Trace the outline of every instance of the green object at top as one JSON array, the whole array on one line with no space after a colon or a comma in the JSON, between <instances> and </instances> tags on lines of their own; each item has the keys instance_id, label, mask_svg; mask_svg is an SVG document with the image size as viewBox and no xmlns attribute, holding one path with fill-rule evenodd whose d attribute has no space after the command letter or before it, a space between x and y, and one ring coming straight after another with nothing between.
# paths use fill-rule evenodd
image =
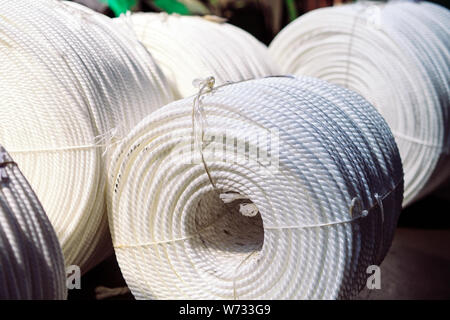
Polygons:
<instances>
[{"instance_id":1,"label":"green object at top","mask_svg":"<svg viewBox=\"0 0 450 320\"><path fill-rule=\"evenodd\" d=\"M154 0L154 4L159 8L165 11L170 14L171 13L177 13L181 15L187 15L191 14L187 6L180 2L176 0Z\"/></svg>"},{"instance_id":2,"label":"green object at top","mask_svg":"<svg viewBox=\"0 0 450 320\"><path fill-rule=\"evenodd\" d=\"M136 5L136 0L101 0L101 2L108 4L109 8L113 11L116 16L120 16L120 14L125 13L131 9L132 7Z\"/></svg>"}]
</instances>

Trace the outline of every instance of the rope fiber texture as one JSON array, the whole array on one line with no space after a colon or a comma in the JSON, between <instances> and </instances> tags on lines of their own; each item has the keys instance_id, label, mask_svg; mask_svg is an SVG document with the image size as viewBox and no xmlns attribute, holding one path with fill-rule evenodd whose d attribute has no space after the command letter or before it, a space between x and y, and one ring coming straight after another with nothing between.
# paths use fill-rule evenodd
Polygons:
<instances>
[{"instance_id":1,"label":"rope fiber texture","mask_svg":"<svg viewBox=\"0 0 450 320\"><path fill-rule=\"evenodd\" d=\"M139 40L144 44L163 71L169 82L175 97L182 98L195 94L195 88L192 87L192 80L196 78L203 78L213 75L218 85L226 83L263 77L280 73L277 67L269 56L267 47L244 30L227 23L217 17L200 17L173 15L165 13L140 13L114 19L119 23L128 25L135 33Z\"/></svg>"},{"instance_id":2,"label":"rope fiber texture","mask_svg":"<svg viewBox=\"0 0 450 320\"><path fill-rule=\"evenodd\" d=\"M55 232L37 197L13 160L4 148L0 146L0 299L65 299L67 294L63 255Z\"/></svg>"},{"instance_id":3,"label":"rope fiber texture","mask_svg":"<svg viewBox=\"0 0 450 320\"><path fill-rule=\"evenodd\" d=\"M302 16L283 29L269 46L269 52L280 65L283 72L292 74L312 76L335 83L358 92L376 107L388 123L395 137L402 158L405 178L404 206L426 195L446 180L450 173L450 41L450 13L447 9L428 2L412 2L394 1L386 3L368 1L354 4L320 9L312 11Z\"/></svg>"},{"instance_id":4,"label":"rope fiber texture","mask_svg":"<svg viewBox=\"0 0 450 320\"><path fill-rule=\"evenodd\" d=\"M139 299L323 299L347 298L356 294L367 281L366 267L382 261L390 245L401 208L403 185L401 161L394 139L387 125L378 112L358 94L317 79L285 76L246 81L210 88L213 82L208 79L201 87L198 95L171 103L148 116L125 138L115 151L108 176L108 208L110 228L117 258L123 275L133 295ZM270 134L265 143L263 134Z\"/></svg>"},{"instance_id":5,"label":"rope fiber texture","mask_svg":"<svg viewBox=\"0 0 450 320\"><path fill-rule=\"evenodd\" d=\"M38 196L59 238L67 265L77 264L83 273L100 261L112 251L107 225L105 194L105 167L108 162L106 154L114 148L115 141L128 133L131 128L156 108L170 102L172 98L165 79L147 51L135 38L117 28L110 18L96 13L80 5L49 0L37 1L32 0L12 1L0 0L0 140L13 156Z\"/></svg>"}]
</instances>

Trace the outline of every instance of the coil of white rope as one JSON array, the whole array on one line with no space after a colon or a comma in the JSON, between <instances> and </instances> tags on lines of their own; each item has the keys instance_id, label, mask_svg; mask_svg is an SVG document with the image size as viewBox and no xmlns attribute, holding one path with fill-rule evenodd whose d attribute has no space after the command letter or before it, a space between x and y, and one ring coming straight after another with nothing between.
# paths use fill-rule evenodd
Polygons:
<instances>
[{"instance_id":1,"label":"coil of white rope","mask_svg":"<svg viewBox=\"0 0 450 320\"><path fill-rule=\"evenodd\" d=\"M157 298L170 299L228 299L347 298L357 293L366 281L366 267L380 263L389 248L401 207L403 188L401 161L394 139L386 123L371 105L358 95L350 91L314 78L270 77L211 88L213 78L203 81L198 95L171 103L144 119L116 149L109 172L107 197L110 228L117 257L122 273L132 293L139 299Z\"/></svg>"},{"instance_id":2,"label":"coil of white rope","mask_svg":"<svg viewBox=\"0 0 450 320\"><path fill-rule=\"evenodd\" d=\"M38 196L56 231L62 247L66 263L79 265L83 273L112 251L107 229L105 193L105 150L113 148L115 139L123 136L146 115L158 107L172 101L164 78L146 50L139 42L117 28L110 18L101 15L79 5L50 0L39 1L25 0L17 2L0 0L0 140L17 162Z\"/></svg>"},{"instance_id":3,"label":"coil of white rope","mask_svg":"<svg viewBox=\"0 0 450 320\"><path fill-rule=\"evenodd\" d=\"M211 75L215 77L217 84L221 84L279 74L279 71L269 56L267 47L244 30L226 23L220 18L212 16L200 17L173 15L165 13L139 13L115 19L117 23L128 25L149 51L166 76L176 97L183 98L194 94L196 89L191 86L194 78L204 78Z\"/></svg>"},{"instance_id":4,"label":"coil of white rope","mask_svg":"<svg viewBox=\"0 0 450 320\"><path fill-rule=\"evenodd\" d=\"M65 299L67 293L63 255L56 235L39 201L28 183L13 160L4 148L0 145L0 299Z\"/></svg>"},{"instance_id":5,"label":"coil of white rope","mask_svg":"<svg viewBox=\"0 0 450 320\"><path fill-rule=\"evenodd\" d=\"M282 30L269 47L269 51L275 60L280 63L283 72L312 76L338 84L358 92L374 105L385 118L394 134L401 154L405 176L404 206L430 192L450 175L450 65L450 14L448 10L437 5L425 2L406 2L396 1L381 3L368 1L354 4L315 10L303 15Z\"/></svg>"}]
</instances>

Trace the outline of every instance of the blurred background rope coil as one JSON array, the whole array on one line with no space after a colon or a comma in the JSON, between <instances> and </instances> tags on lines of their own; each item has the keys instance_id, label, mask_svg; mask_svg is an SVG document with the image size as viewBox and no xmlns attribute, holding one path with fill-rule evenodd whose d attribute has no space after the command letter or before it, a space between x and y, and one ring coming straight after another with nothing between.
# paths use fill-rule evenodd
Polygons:
<instances>
[{"instance_id":1,"label":"blurred background rope coil","mask_svg":"<svg viewBox=\"0 0 450 320\"><path fill-rule=\"evenodd\" d=\"M0 299L65 299L67 294L64 262L62 252L56 235L39 201L28 183L13 160L2 146L0 146Z\"/></svg>"},{"instance_id":2,"label":"blurred background rope coil","mask_svg":"<svg viewBox=\"0 0 450 320\"><path fill-rule=\"evenodd\" d=\"M0 0L0 141L14 157L38 196L60 240L66 263L79 265L84 273L112 251L107 229L105 194L105 165L109 162L104 154L113 148L115 141L126 134L141 119L156 108L169 102L172 98L164 77L144 47L135 39L115 26L111 19L76 4L50 0L40 1L25 0L17 2Z\"/></svg>"},{"instance_id":3,"label":"blurred background rope coil","mask_svg":"<svg viewBox=\"0 0 450 320\"><path fill-rule=\"evenodd\" d=\"M192 87L192 79L214 76L217 84L245 80L278 74L278 69L274 64L269 56L267 47L246 31L227 23L223 19L214 16L198 17L174 15L169 15L165 13L139 13L115 19L117 23L126 24L133 30L140 41L144 44L164 73L168 80L175 96L181 98L194 94L196 89Z\"/></svg>"},{"instance_id":4,"label":"blurred background rope coil","mask_svg":"<svg viewBox=\"0 0 450 320\"><path fill-rule=\"evenodd\" d=\"M405 176L404 206L430 192L446 180L450 173L450 72L449 68L450 54L450 14L447 9L427 2L416 2L394 1L386 3L367 1L354 4L314 10L302 16L283 29L272 42L269 49L272 56L281 66L282 72L312 76L338 84L358 92L374 105L385 118L393 132L401 154Z\"/></svg>"},{"instance_id":5,"label":"blurred background rope coil","mask_svg":"<svg viewBox=\"0 0 450 320\"><path fill-rule=\"evenodd\" d=\"M355 295L367 281L367 266L380 263L390 246L401 207L403 188L401 160L392 135L385 121L369 103L356 93L313 78L271 77L219 86L210 90L201 89L199 95L171 103L148 116L123 140L114 153L108 176L107 198L110 228L117 258L123 275L135 298L190 299L322 299L345 298ZM201 152L195 149L197 135L193 126L201 129ZM268 133L267 143L261 143ZM257 210L242 210L251 206Z\"/></svg>"}]
</instances>

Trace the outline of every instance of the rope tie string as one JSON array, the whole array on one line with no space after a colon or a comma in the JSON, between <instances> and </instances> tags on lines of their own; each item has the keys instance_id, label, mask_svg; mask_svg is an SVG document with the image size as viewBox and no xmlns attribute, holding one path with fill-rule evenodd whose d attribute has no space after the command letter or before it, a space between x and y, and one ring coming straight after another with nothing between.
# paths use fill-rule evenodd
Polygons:
<instances>
[{"instance_id":1,"label":"rope tie string","mask_svg":"<svg viewBox=\"0 0 450 320\"><path fill-rule=\"evenodd\" d=\"M233 280L233 300L238 300L238 296L237 292L236 283L237 277L239 276L239 272L238 272L243 265L244 265L246 261L250 259L251 255L252 256L259 251L255 250L251 252L246 256L244 258L237 266L235 270L236 276Z\"/></svg>"},{"instance_id":2,"label":"rope tie string","mask_svg":"<svg viewBox=\"0 0 450 320\"><path fill-rule=\"evenodd\" d=\"M205 126L207 123L205 110L201 104L201 99L204 94L212 92L215 84L215 79L212 75L204 79L197 79L193 80L193 86L199 89L198 94L194 97L192 115L192 122L194 141L196 147L199 151L204 168L210 182L214 190L218 193L220 198L226 206L236 200L249 200L247 197L237 193L220 193L213 180L203 153ZM246 204L240 204L239 210L242 215L248 217L253 217L257 215L259 211L255 204L251 203ZM238 272L241 266L253 255L259 251L254 250L243 259L241 263L239 263L235 270L236 276L233 280L233 296L234 300L238 300L236 285L236 279L239 274ZM184 241L192 238L193 236L180 239L176 239L175 242L180 241ZM232 84L227 81L223 86ZM165 241L164 244L171 243L171 241ZM198 231L197 235L200 235L202 231ZM197 127L199 127L199 132L196 131ZM160 244L162 242L154 242ZM214 225L213 223L210 227Z\"/></svg>"},{"instance_id":3,"label":"rope tie string","mask_svg":"<svg viewBox=\"0 0 450 320\"><path fill-rule=\"evenodd\" d=\"M393 131L393 135L397 138L427 147L440 149L441 154L446 154L449 152L450 146L445 146L431 142L424 140L419 139L409 136L408 136L396 131Z\"/></svg>"},{"instance_id":4,"label":"rope tie string","mask_svg":"<svg viewBox=\"0 0 450 320\"><path fill-rule=\"evenodd\" d=\"M96 136L92 139L92 143L83 144L71 146L51 147L38 148L32 149L10 149L8 153L17 154L24 154L54 152L59 152L74 151L87 149L102 148L106 148L101 156L105 156L111 148L118 144L122 142L123 138L118 135L119 130L123 126L119 125L119 126L113 128L107 132L100 134Z\"/></svg>"},{"instance_id":5,"label":"rope tie string","mask_svg":"<svg viewBox=\"0 0 450 320\"><path fill-rule=\"evenodd\" d=\"M380 211L382 222L383 225L384 223L384 218L385 220L384 214L384 210L382 201L383 201L386 196L386 195L383 197L379 197L379 196L376 192L374 196L376 200L379 207L380 207Z\"/></svg>"},{"instance_id":6,"label":"rope tie string","mask_svg":"<svg viewBox=\"0 0 450 320\"><path fill-rule=\"evenodd\" d=\"M210 183L217 192L217 189L208 169L208 167L204 158L203 150L204 136L204 132L206 121L206 116L203 108L200 102L203 95L212 91L215 83L215 78L211 76L204 79L197 79L193 80L193 85L199 89L199 90L193 101L192 116L192 123L194 143L195 148L199 151L203 165L208 176Z\"/></svg>"},{"instance_id":7,"label":"rope tie string","mask_svg":"<svg viewBox=\"0 0 450 320\"><path fill-rule=\"evenodd\" d=\"M380 213L382 224L383 226L385 218L384 215L383 201L399 186L401 182L398 182L395 187L388 192L383 195L385 196L380 196L376 193L373 195L376 201L374 205L368 209L361 210L359 215L355 215L353 211L357 204L360 198L358 197L354 197L349 208L351 219L310 225L284 226L264 226L264 230L302 229L308 229L313 228L326 227L343 224L351 223L367 217L372 210L378 206L380 209ZM136 244L114 244L114 248L121 249L127 248L140 247L169 244L189 240L201 235L202 232L214 226L214 224L211 224L194 234L179 238L144 243ZM237 194L219 194L222 201L227 204L238 199L248 199L247 197ZM247 210L254 210L253 207L246 208L241 206L240 211L244 216L255 216L259 211L253 214L245 214ZM253 206L258 210L254 204L247 204Z\"/></svg>"}]
</instances>

